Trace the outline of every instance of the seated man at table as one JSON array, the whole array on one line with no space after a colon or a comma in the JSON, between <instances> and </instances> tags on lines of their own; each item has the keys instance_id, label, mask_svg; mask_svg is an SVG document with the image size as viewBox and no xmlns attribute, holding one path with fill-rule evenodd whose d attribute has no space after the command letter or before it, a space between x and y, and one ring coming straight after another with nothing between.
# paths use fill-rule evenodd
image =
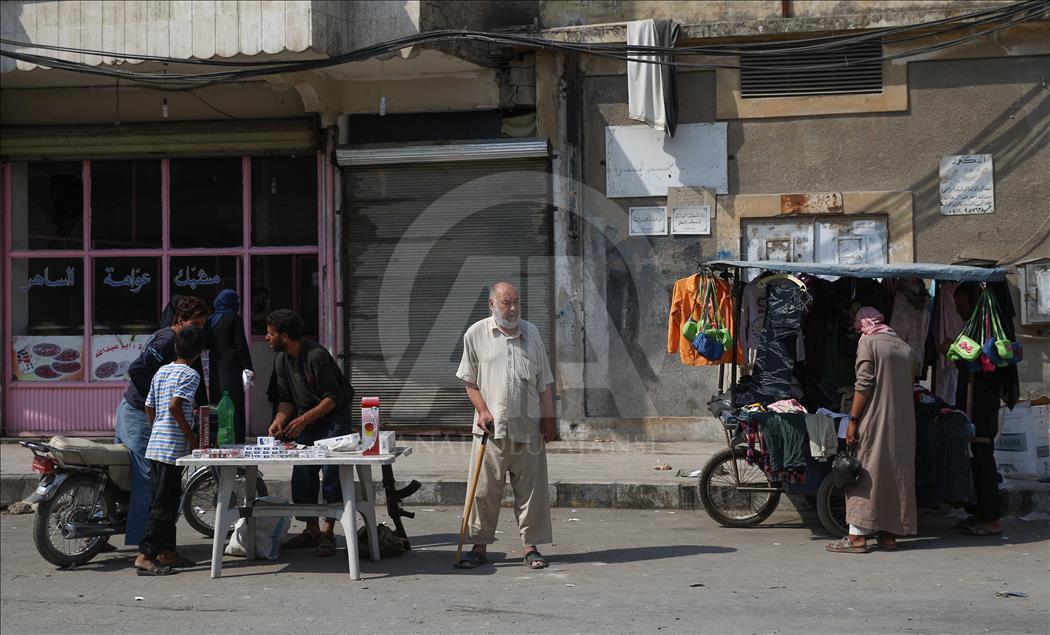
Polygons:
<instances>
[{"instance_id":1,"label":"seated man at table","mask_svg":"<svg viewBox=\"0 0 1050 635\"><path fill-rule=\"evenodd\" d=\"M303 321L294 311L283 309L268 314L266 339L276 354L274 372L277 378L278 398L278 411L269 429L269 435L311 446L316 440L350 433L352 390L335 361L324 347L302 337ZM293 503L314 504L318 502L318 469L322 475L321 490L325 503L342 503L342 494L337 466L297 466L293 467L291 484ZM305 531L281 545L286 549L315 547L318 557L332 556L336 550L333 535L335 519L326 518L322 528L316 517L297 517L306 523Z\"/></svg>"}]
</instances>

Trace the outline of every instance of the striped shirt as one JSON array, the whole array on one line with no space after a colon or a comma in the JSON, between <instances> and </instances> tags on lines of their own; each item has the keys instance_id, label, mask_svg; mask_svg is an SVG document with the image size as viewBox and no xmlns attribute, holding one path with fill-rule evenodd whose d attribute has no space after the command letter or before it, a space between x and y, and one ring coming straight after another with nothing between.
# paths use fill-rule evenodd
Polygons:
<instances>
[{"instance_id":1,"label":"striped shirt","mask_svg":"<svg viewBox=\"0 0 1050 635\"><path fill-rule=\"evenodd\" d=\"M171 363L161 367L153 377L145 406L155 409L156 413L145 455L147 459L174 464L177 459L187 455L189 448L188 440L169 410L172 399L178 397L183 399L182 406L186 421L192 425L194 398L201 376L189 366L176 363Z\"/></svg>"}]
</instances>

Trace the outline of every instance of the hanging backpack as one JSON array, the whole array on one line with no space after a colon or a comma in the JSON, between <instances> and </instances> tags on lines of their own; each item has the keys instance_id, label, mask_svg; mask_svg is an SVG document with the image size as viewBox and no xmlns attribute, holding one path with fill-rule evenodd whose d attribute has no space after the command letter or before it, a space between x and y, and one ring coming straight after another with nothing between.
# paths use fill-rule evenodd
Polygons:
<instances>
[{"instance_id":1,"label":"hanging backpack","mask_svg":"<svg viewBox=\"0 0 1050 635\"><path fill-rule=\"evenodd\" d=\"M982 335L985 312L984 291L970 317L967 321L962 331L950 347L946 357L953 361L959 361L976 362L982 354L982 346L979 342L985 341Z\"/></svg>"},{"instance_id":2,"label":"hanging backpack","mask_svg":"<svg viewBox=\"0 0 1050 635\"><path fill-rule=\"evenodd\" d=\"M697 324L697 333L692 340L691 344L698 354L711 361L719 361L726 352L718 326L716 313L711 320L712 304L715 288L712 280L708 278L705 283L700 305L700 318Z\"/></svg>"}]
</instances>

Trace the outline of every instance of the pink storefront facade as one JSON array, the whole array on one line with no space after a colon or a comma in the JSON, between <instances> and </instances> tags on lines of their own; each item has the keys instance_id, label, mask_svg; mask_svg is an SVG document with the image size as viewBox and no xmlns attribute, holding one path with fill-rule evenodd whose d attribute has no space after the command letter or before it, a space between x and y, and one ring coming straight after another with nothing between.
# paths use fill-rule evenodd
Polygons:
<instances>
[{"instance_id":1,"label":"pink storefront facade","mask_svg":"<svg viewBox=\"0 0 1050 635\"><path fill-rule=\"evenodd\" d=\"M126 387L125 369L159 325L161 311L173 295L198 295L210 306L219 289L234 288L241 297L241 314L259 380L248 401L250 432L262 431L270 414L265 394L273 357L264 341L266 312L291 307L304 317L307 337L335 347L334 213L336 172L322 146L300 151L266 151L138 156L12 160L2 163L3 425L4 436L46 436L58 434L105 437L112 434L115 410Z\"/></svg>"}]
</instances>

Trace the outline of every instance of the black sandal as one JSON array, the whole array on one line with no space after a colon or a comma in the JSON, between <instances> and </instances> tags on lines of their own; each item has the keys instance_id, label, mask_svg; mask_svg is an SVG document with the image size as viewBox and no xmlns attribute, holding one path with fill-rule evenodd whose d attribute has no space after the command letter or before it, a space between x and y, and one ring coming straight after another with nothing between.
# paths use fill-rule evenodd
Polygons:
<instances>
[{"instance_id":1,"label":"black sandal","mask_svg":"<svg viewBox=\"0 0 1050 635\"><path fill-rule=\"evenodd\" d=\"M476 551L472 550L463 555L463 557L454 566L461 569L474 569L488 562L486 556Z\"/></svg>"},{"instance_id":2,"label":"black sandal","mask_svg":"<svg viewBox=\"0 0 1050 635\"><path fill-rule=\"evenodd\" d=\"M546 560L539 551L534 549L525 554L523 561L527 567L533 570L537 570L549 567L549 565Z\"/></svg>"}]
</instances>

